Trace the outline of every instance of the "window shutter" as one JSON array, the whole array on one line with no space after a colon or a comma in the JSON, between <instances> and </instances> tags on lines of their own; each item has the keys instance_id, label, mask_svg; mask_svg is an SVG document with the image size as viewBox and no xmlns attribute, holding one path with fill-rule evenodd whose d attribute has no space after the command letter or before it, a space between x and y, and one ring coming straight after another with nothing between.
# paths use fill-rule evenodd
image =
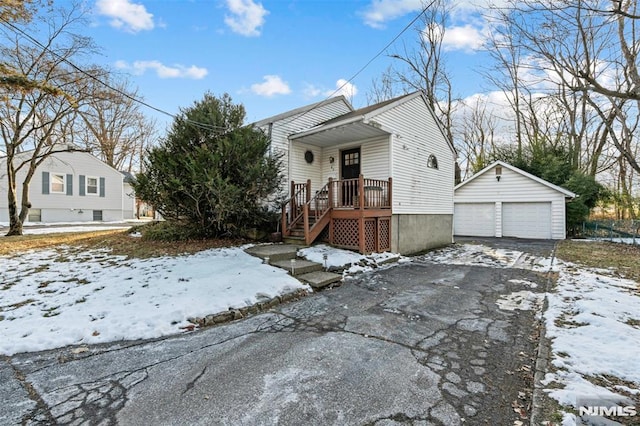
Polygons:
<instances>
[{"instance_id":1,"label":"window shutter","mask_svg":"<svg viewBox=\"0 0 640 426\"><path fill-rule=\"evenodd\" d=\"M73 195L73 175L69 174L67 174L66 177L66 195L71 196Z\"/></svg>"},{"instance_id":2,"label":"window shutter","mask_svg":"<svg viewBox=\"0 0 640 426\"><path fill-rule=\"evenodd\" d=\"M101 197L105 197L105 179L104 177L100 177L99 180L99 186L100 184L99 192L99 196Z\"/></svg>"},{"instance_id":3,"label":"window shutter","mask_svg":"<svg viewBox=\"0 0 640 426\"><path fill-rule=\"evenodd\" d=\"M42 172L42 194L49 194L49 172Z\"/></svg>"},{"instance_id":4,"label":"window shutter","mask_svg":"<svg viewBox=\"0 0 640 426\"><path fill-rule=\"evenodd\" d=\"M85 196L85 192L86 188L85 183L85 177L84 175L80 175L79 178L79 195L81 196Z\"/></svg>"}]
</instances>

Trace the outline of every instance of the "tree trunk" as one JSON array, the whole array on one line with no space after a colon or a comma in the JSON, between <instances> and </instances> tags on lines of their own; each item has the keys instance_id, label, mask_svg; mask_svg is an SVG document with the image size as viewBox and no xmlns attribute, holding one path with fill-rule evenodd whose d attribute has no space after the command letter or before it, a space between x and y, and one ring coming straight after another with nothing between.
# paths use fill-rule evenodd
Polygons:
<instances>
[{"instance_id":1,"label":"tree trunk","mask_svg":"<svg viewBox=\"0 0 640 426\"><path fill-rule=\"evenodd\" d=\"M18 213L16 190L16 177L15 170L13 170L13 159L8 156L6 161L7 162L8 191L7 190L8 198L8 204L10 227L6 236L23 235L23 224Z\"/></svg>"}]
</instances>

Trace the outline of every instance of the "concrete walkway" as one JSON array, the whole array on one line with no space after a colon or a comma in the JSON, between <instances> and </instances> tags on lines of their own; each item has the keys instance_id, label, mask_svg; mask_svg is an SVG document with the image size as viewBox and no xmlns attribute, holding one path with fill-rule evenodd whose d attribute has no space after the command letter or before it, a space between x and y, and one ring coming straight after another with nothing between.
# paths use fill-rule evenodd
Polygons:
<instances>
[{"instance_id":1,"label":"concrete walkway","mask_svg":"<svg viewBox=\"0 0 640 426\"><path fill-rule=\"evenodd\" d=\"M342 275L324 271L324 267L320 263L312 262L302 259L297 255L298 247L294 245L284 244L274 244L272 245L262 245L254 246L246 250L246 252L262 259L266 263L286 270L293 276L302 282L308 284L315 290L319 290L332 285L342 282Z\"/></svg>"}]
</instances>

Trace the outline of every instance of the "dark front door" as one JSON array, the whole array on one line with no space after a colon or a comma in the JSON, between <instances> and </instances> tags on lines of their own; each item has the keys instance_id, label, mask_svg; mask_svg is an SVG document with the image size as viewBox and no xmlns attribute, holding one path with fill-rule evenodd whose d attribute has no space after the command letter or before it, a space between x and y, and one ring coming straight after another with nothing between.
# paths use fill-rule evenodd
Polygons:
<instances>
[{"instance_id":1,"label":"dark front door","mask_svg":"<svg viewBox=\"0 0 640 426\"><path fill-rule=\"evenodd\" d=\"M342 185L342 205L349 206L353 205L358 196L358 181L353 179L357 179L360 174L360 165L361 155L360 148L356 148L352 149L341 151L341 177L344 181Z\"/></svg>"}]
</instances>

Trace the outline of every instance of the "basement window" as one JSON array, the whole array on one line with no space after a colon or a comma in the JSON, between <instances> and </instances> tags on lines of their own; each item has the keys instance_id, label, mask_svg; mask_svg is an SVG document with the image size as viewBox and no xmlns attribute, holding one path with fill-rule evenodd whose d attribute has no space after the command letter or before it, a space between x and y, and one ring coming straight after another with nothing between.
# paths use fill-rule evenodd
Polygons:
<instances>
[{"instance_id":1,"label":"basement window","mask_svg":"<svg viewBox=\"0 0 640 426\"><path fill-rule=\"evenodd\" d=\"M27 219L28 222L41 222L41 209L35 209L31 208L33 209L29 209L29 211Z\"/></svg>"}]
</instances>

